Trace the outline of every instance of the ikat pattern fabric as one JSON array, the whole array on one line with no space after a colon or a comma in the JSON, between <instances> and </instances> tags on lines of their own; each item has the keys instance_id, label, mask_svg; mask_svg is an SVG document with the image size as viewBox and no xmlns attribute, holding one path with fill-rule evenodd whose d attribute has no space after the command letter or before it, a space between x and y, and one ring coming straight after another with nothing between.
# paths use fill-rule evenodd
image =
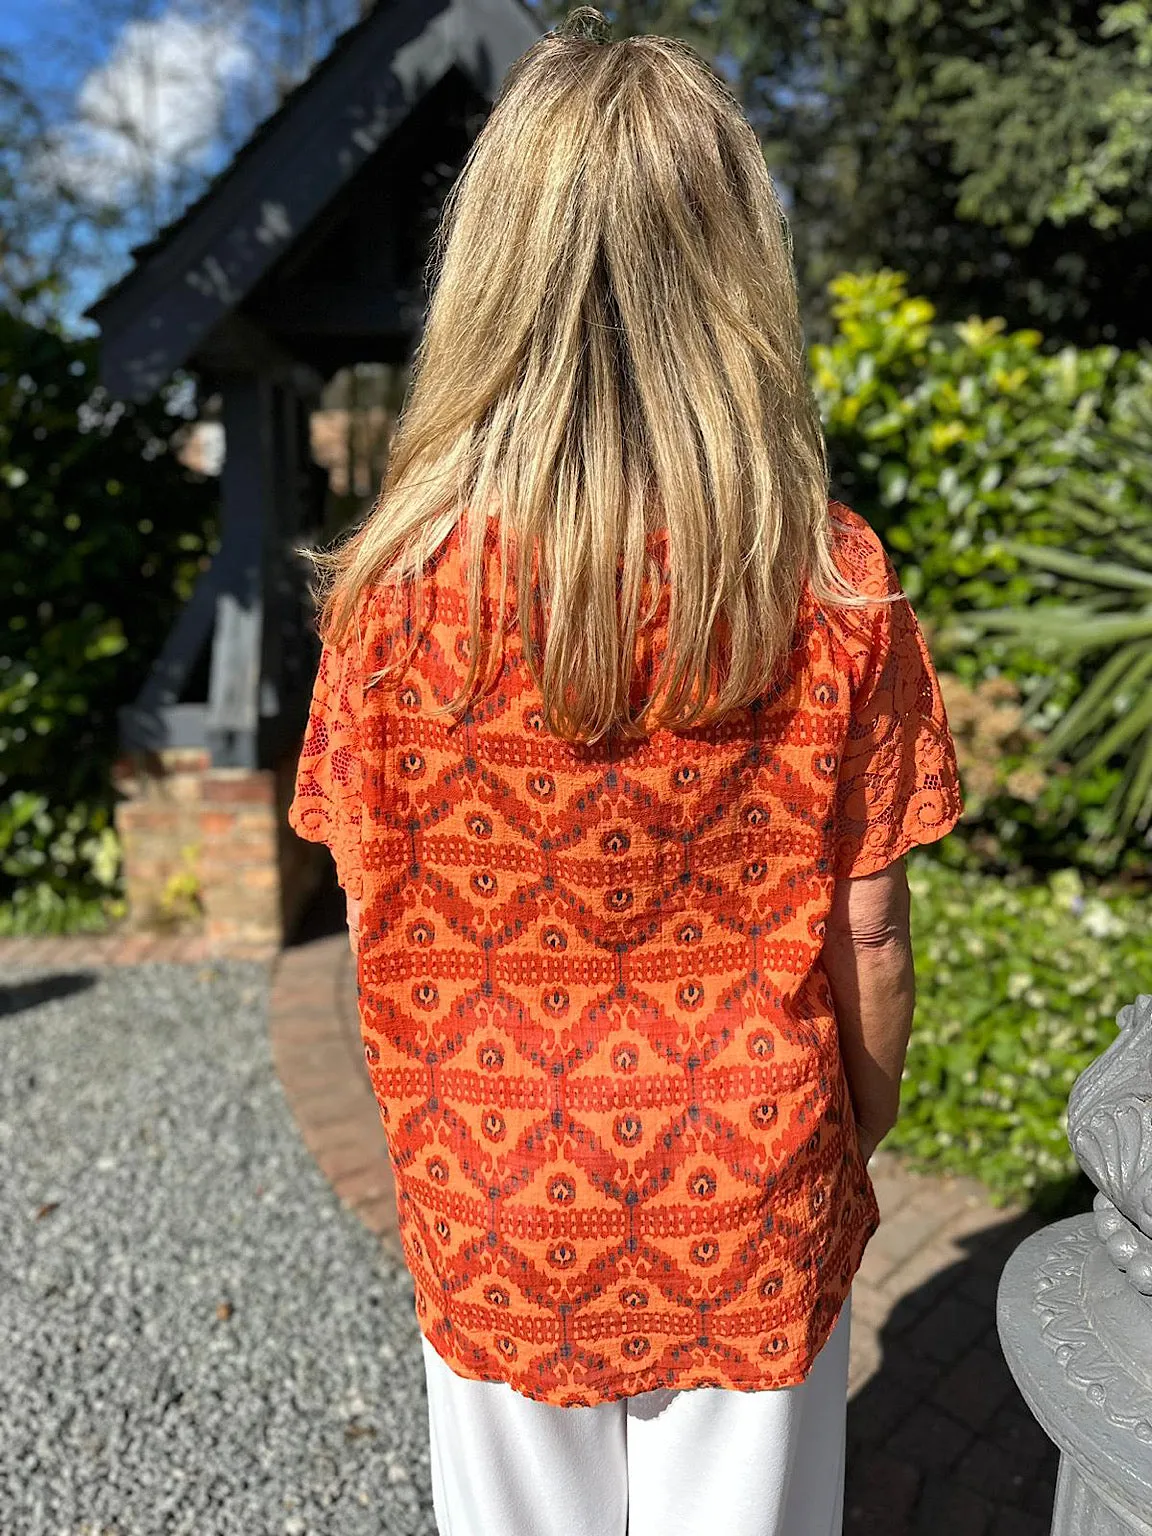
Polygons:
<instances>
[{"instance_id":1,"label":"ikat pattern fabric","mask_svg":"<svg viewBox=\"0 0 1152 1536\"><path fill-rule=\"evenodd\" d=\"M790 663L771 693L718 725L613 747L569 745L548 734L513 632L506 639L494 680L458 725L429 711L457 688L468 653L460 538L451 534L424 574L418 648L403 676L367 686L397 634L416 619L414 595L366 604L357 641L322 654L290 818L300 836L328 843L344 888L362 901L358 980L362 1041L395 1173L401 1236L421 1332L460 1376L506 1382L525 1396L559 1405L592 1405L660 1387L775 1388L801 1381L834 1325L880 1215L859 1151L821 947L836 878L869 874L948 832L962 813L954 748L931 659L908 601L826 610L804 593ZM842 569L872 597L899 589L877 535L858 514L835 502Z\"/></svg>"}]
</instances>

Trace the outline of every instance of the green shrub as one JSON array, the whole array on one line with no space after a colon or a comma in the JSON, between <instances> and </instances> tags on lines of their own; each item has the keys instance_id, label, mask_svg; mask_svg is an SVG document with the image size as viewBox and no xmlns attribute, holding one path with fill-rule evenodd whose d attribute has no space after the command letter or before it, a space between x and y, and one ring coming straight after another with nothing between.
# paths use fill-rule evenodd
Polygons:
<instances>
[{"instance_id":1,"label":"green shrub","mask_svg":"<svg viewBox=\"0 0 1152 1536\"><path fill-rule=\"evenodd\" d=\"M1067 1141L1066 1102L1075 1077L1116 1037L1115 1015L1124 1004L1152 988L1152 947L1148 942L1146 905L1130 897L1103 898L1087 893L1076 870L1060 871L1045 883L1013 884L1001 878L951 870L931 856L916 853L908 860L919 1002L903 1080L900 1122L886 1143L923 1167L974 1175L1001 1198L1030 1198L1057 1192L1078 1169Z\"/></svg>"},{"instance_id":2,"label":"green shrub","mask_svg":"<svg viewBox=\"0 0 1152 1536\"><path fill-rule=\"evenodd\" d=\"M1094 456L1102 438L1123 437L1137 401L1152 389L1152 351L1145 355L1105 346L1045 352L1041 334L1033 330L1007 331L998 317L941 324L927 299L907 296L902 274L843 274L830 285L839 332L830 344L812 347L813 379L839 481L846 495L883 535L897 560L904 588L922 616L936 623L963 608L999 607L1034 596L1038 574L998 547L1006 537L1056 544L1070 531L1066 511L1051 494L1066 474ZM1100 503L1112 507L1116 520L1152 528L1152 511L1146 503L1144 465L1114 458L1100 469ZM962 674L973 680L1001 658L1000 646L989 644L965 658ZM1021 648L1021 658L1034 665L1034 653ZM1105 548L1109 528L1096 535Z\"/></svg>"},{"instance_id":3,"label":"green shrub","mask_svg":"<svg viewBox=\"0 0 1152 1536\"><path fill-rule=\"evenodd\" d=\"M938 662L971 688L990 677L1008 677L1035 706L1042 729L1060 718L1091 677L1091 666L1071 664L1026 637L970 632L949 644L958 614L1099 595L1088 585L1033 566L1005 547L1005 541L1074 547L1090 560L1112 551L1116 536L1152 528L1147 465L1133 427L1152 388L1152 353L1124 353L1113 347L1044 351L1040 332L1007 330L997 318L941 324L928 300L908 296L901 273L842 275L831 286L838 332L830 343L812 347L813 380L826 429L837 488L881 533L929 635ZM1076 776L1057 763L1040 791L1023 798L1008 792L992 797L965 829L980 831L986 859L1006 870L1025 862L1042 871L1073 862L1108 873L1125 864L1147 874L1149 855L1142 839L1108 843L1116 822L1110 804L1123 766L1108 761ZM1093 486L1094 521L1074 520L1064 487L1087 477Z\"/></svg>"},{"instance_id":4,"label":"green shrub","mask_svg":"<svg viewBox=\"0 0 1152 1536\"><path fill-rule=\"evenodd\" d=\"M51 805L45 795L17 789L0 801L0 868L12 883L10 898L0 906L0 934L54 934L99 929L124 910L116 895L120 860L119 847L108 805L81 802L70 807Z\"/></svg>"},{"instance_id":5,"label":"green shrub","mask_svg":"<svg viewBox=\"0 0 1152 1536\"><path fill-rule=\"evenodd\" d=\"M966 614L956 628L975 635L1004 631L1071 665L1091 663L1092 675L1085 688L1045 733L1036 757L1038 767L1062 754L1072 760L1074 773L1084 779L1098 766L1116 764L1122 776L1106 807L1117 842L1152 825L1152 697L1146 685L1152 673L1152 539L1131 528L1118 528L1116 512L1100 491L1100 464L1067 474L1053 492L1070 534L1067 544L1006 543L1006 550L1054 580L1062 600ZM1145 504L1152 504L1152 394L1140 401L1140 414L1117 447L1142 477ZM1078 549L1085 531L1094 543L1102 526L1111 527L1112 546L1102 559Z\"/></svg>"},{"instance_id":6,"label":"green shrub","mask_svg":"<svg viewBox=\"0 0 1152 1536\"><path fill-rule=\"evenodd\" d=\"M96 343L71 341L0 312L0 928L9 931L55 931L94 924L114 908L118 859L110 818L114 799L109 773L117 752L117 708L133 698L211 547L215 500L212 484L182 467L173 450L182 422L173 396L141 407L113 402L96 383Z\"/></svg>"}]
</instances>

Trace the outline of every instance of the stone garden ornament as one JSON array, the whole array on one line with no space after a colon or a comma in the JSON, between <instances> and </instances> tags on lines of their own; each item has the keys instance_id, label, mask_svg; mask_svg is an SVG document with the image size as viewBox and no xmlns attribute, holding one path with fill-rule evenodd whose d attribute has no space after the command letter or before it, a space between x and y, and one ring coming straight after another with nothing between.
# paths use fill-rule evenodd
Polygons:
<instances>
[{"instance_id":1,"label":"stone garden ornament","mask_svg":"<svg viewBox=\"0 0 1152 1536\"><path fill-rule=\"evenodd\" d=\"M1078 1161L1097 1189L1091 1213L1054 1223L1024 1240L1005 1266L998 1294L998 1328L1007 1363L1029 1407L1061 1452L1052 1528L1053 1536L1152 1536L1152 994L1142 994L1118 1013L1119 1038L1077 1078L1068 1103L1069 1140Z\"/></svg>"}]
</instances>

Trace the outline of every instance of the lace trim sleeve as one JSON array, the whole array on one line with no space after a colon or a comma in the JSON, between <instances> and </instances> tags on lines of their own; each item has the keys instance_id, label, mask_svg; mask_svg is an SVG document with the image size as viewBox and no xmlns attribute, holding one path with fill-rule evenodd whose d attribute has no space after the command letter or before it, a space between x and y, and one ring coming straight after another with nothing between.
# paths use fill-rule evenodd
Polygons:
<instances>
[{"instance_id":1,"label":"lace trim sleeve","mask_svg":"<svg viewBox=\"0 0 1152 1536\"><path fill-rule=\"evenodd\" d=\"M326 645L322 651L313 690L308 724L296 772L295 793L288 814L289 825L305 840L326 843L334 859L339 883L353 900L364 896L361 857L362 788L363 774L359 730L362 701L362 679L355 638L338 650Z\"/></svg>"},{"instance_id":2,"label":"lace trim sleeve","mask_svg":"<svg viewBox=\"0 0 1152 1536\"><path fill-rule=\"evenodd\" d=\"M864 619L863 642L853 667L851 715L839 771L836 798L837 832L835 872L839 878L855 878L880 871L916 846L937 841L953 828L964 810L955 749L934 665L915 613L905 597L856 613ZM861 590L877 594L899 591L898 577L876 534L854 513L851 520L859 535L849 563Z\"/></svg>"}]
</instances>

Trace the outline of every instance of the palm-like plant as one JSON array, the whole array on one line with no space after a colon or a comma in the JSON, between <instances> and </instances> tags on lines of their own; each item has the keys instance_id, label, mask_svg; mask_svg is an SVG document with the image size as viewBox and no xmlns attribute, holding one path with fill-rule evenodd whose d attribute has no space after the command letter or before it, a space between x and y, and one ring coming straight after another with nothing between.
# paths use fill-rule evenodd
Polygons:
<instances>
[{"instance_id":1,"label":"palm-like plant","mask_svg":"<svg viewBox=\"0 0 1152 1536\"><path fill-rule=\"evenodd\" d=\"M1045 573L1063 601L964 614L961 626L1008 632L1082 673L1092 663L1097 668L1073 703L1046 732L1036 754L1039 764L1063 757L1075 774L1084 775L1118 757L1123 761L1121 776L1108 807L1119 836L1146 829L1152 819L1152 403L1145 394L1131 398L1125 432L1102 440L1053 486L1047 512L1057 512L1073 538L1088 544L1095 554L1017 541L1003 541L998 548ZM1134 477L1146 496L1146 514L1122 516L1112 502L1116 466L1121 462L1129 488ZM1060 678L1042 678L1024 701L1031 724L1037 724L1043 704Z\"/></svg>"}]
</instances>

